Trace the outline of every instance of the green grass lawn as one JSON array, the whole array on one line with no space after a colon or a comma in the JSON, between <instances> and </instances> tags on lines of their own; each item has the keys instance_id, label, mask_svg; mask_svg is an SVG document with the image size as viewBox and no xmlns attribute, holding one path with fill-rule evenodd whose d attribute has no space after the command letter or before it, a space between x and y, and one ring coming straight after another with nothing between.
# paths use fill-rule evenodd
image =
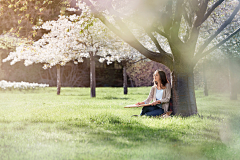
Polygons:
<instances>
[{"instance_id":1,"label":"green grass lawn","mask_svg":"<svg viewBox=\"0 0 240 160\"><path fill-rule=\"evenodd\" d=\"M178 159L187 160L198 159L202 160L209 159L225 159L240 160L240 100L230 102L228 94L211 94L206 98L201 90L196 90L196 95L199 115L184 118L175 116L170 118L131 117L131 115L140 113L141 108L122 108L126 105L132 104L146 99L150 90L150 87L129 88L129 95L123 95L123 88L96 88L97 98L90 98L90 88L62 88L60 97L56 95L56 88L49 88L31 91L0 91L0 160L10 159L14 160L19 159L65 159L63 160L72 159L88 159L105 160L109 159L120 160L126 159L137 160L141 159L145 160L156 159Z\"/></svg>"}]
</instances>

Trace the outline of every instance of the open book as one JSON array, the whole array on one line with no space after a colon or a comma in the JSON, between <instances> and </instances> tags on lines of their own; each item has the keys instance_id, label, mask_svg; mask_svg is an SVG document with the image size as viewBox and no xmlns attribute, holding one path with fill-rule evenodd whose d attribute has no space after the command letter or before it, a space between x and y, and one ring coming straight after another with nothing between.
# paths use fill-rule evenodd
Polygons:
<instances>
[{"instance_id":1,"label":"open book","mask_svg":"<svg viewBox=\"0 0 240 160\"><path fill-rule=\"evenodd\" d=\"M132 108L139 107L150 106L152 104L144 104L138 105L132 104L134 105L128 105L123 108Z\"/></svg>"}]
</instances>

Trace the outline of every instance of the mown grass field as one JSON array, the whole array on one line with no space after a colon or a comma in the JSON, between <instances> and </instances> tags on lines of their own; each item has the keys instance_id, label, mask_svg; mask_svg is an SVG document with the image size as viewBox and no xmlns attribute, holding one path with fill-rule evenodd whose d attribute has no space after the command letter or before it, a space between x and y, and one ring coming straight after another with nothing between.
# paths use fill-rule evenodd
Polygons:
<instances>
[{"instance_id":1,"label":"mown grass field","mask_svg":"<svg viewBox=\"0 0 240 160\"><path fill-rule=\"evenodd\" d=\"M130 160L173 159L188 160L197 159L202 160L215 159L219 160L223 159L240 160L240 100L230 102L228 94L224 94L210 93L210 96L205 97L200 89L196 91L196 95L199 115L184 118L175 116L171 118L167 118L131 117L131 115L140 113L141 108L122 108L126 105L133 104L137 102L146 99L150 90L150 87L129 88L129 95L123 95L123 88L96 88L97 98L90 98L90 88L62 88L60 97L56 95L56 88L49 88L31 91L0 91L0 160L11 159L11 160L22 159L61 159L66 160L70 159L99 160L115 160L132 159Z\"/></svg>"}]
</instances>

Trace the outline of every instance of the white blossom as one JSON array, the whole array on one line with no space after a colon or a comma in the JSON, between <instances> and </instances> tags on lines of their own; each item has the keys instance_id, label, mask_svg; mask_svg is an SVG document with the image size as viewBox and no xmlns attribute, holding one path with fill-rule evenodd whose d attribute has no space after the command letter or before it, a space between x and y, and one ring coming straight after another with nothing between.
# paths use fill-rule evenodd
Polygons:
<instances>
[{"instance_id":1,"label":"white blossom","mask_svg":"<svg viewBox=\"0 0 240 160\"><path fill-rule=\"evenodd\" d=\"M90 52L101 57L99 61L102 62L107 61L107 64L111 64L112 62L116 60L119 62L125 59L138 59L142 57L140 53L128 45L127 43L123 42L113 34L104 26L100 20L94 18L89 9L85 4L80 2L78 4L83 13L79 16L75 15L67 16L59 16L59 19L55 21L47 21L42 24L43 25L35 28L36 29L40 29L51 30L48 34L43 35L42 38L32 44L24 44L16 48L16 52L11 52L8 57L3 60L3 62L10 61L11 59L11 65L12 65L19 61L24 60L24 64L27 66L36 63L44 63L43 69L46 69L59 64L63 66L68 62L72 61L76 64L79 62L83 62L83 58L89 58ZM150 46L150 44L146 44Z\"/></svg>"},{"instance_id":2,"label":"white blossom","mask_svg":"<svg viewBox=\"0 0 240 160\"><path fill-rule=\"evenodd\" d=\"M5 90L8 89L29 89L42 88L49 87L49 84L40 84L36 83L22 82L24 81L18 82L10 82L3 80L1 80L0 83L0 88Z\"/></svg>"}]
</instances>

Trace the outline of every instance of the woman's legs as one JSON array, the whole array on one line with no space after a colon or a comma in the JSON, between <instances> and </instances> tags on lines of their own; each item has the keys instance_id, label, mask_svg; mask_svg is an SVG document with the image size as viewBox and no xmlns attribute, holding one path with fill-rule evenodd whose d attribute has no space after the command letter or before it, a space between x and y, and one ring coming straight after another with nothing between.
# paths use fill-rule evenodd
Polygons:
<instances>
[{"instance_id":1,"label":"woman's legs","mask_svg":"<svg viewBox=\"0 0 240 160\"><path fill-rule=\"evenodd\" d=\"M165 111L161 108L158 108L158 109L145 113L146 116L159 116L163 114L164 112Z\"/></svg>"},{"instance_id":2,"label":"woman's legs","mask_svg":"<svg viewBox=\"0 0 240 160\"><path fill-rule=\"evenodd\" d=\"M143 116L141 115L151 116L155 116L160 115L164 113L164 110L160 108L157 106L146 106L142 108L142 111L140 115Z\"/></svg>"},{"instance_id":3,"label":"woman's legs","mask_svg":"<svg viewBox=\"0 0 240 160\"><path fill-rule=\"evenodd\" d=\"M148 112L152 111L156 109L156 106L146 106L142 108L142 113L141 111L140 115L144 115Z\"/></svg>"}]
</instances>

